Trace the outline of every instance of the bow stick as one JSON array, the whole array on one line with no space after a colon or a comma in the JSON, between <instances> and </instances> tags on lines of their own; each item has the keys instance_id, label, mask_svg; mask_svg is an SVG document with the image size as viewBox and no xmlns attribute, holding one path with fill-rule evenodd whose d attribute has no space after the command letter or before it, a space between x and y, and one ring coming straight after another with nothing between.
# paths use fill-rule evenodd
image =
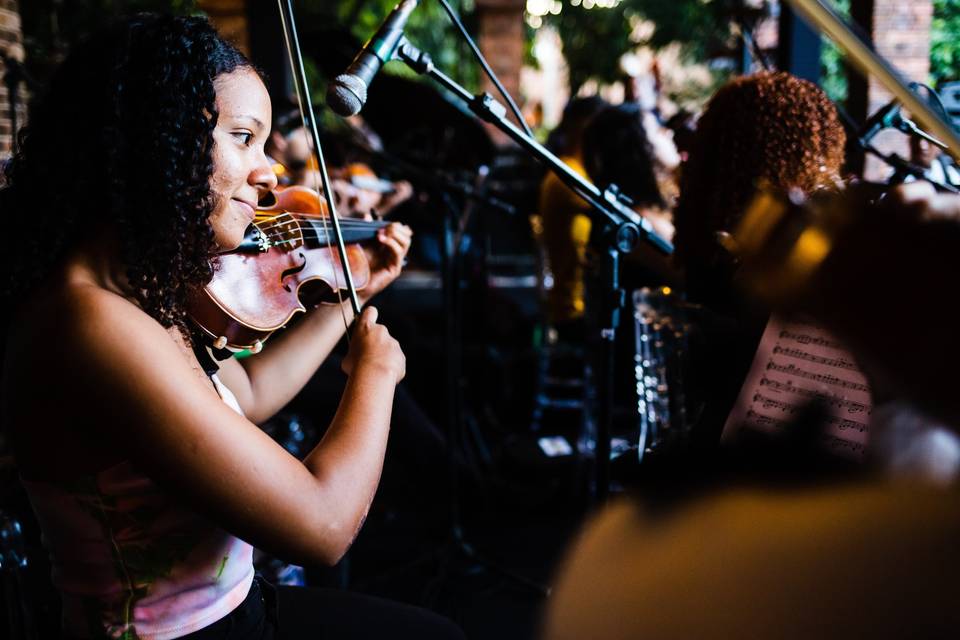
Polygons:
<instances>
[{"instance_id":1,"label":"bow stick","mask_svg":"<svg viewBox=\"0 0 960 640\"><path fill-rule=\"evenodd\" d=\"M359 317L361 310L347 256L340 225L335 208L334 197L324 159L310 95L307 89L307 81L293 13L292 0L278 0L286 47L291 67L303 125L310 132L318 162L322 188L322 192L326 197L330 220L325 220L325 224L329 224L328 241L332 234L342 264L346 287L355 317Z\"/></svg>"}]
</instances>

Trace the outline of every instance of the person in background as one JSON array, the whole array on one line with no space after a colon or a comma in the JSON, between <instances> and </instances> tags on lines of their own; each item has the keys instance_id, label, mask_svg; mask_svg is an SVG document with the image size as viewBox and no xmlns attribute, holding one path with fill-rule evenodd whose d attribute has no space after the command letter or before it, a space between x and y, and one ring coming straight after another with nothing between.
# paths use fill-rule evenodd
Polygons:
<instances>
[{"instance_id":1,"label":"person in background","mask_svg":"<svg viewBox=\"0 0 960 640\"><path fill-rule=\"evenodd\" d=\"M909 138L910 152L910 162L923 168L925 177L935 183L956 187L960 187L960 169L952 158L938 147L930 142L912 134Z\"/></svg>"},{"instance_id":2,"label":"person in background","mask_svg":"<svg viewBox=\"0 0 960 640\"><path fill-rule=\"evenodd\" d=\"M781 472L796 461L787 447L798 442L785 430L780 455L736 457L738 474L723 477L702 464L690 471L699 490L672 492L673 501L623 499L607 508L587 525L569 553L547 612L544 635L547 640L710 637L845 638L953 637L960 625L954 602L958 594L955 577L960 558L955 541L960 531L955 445L950 473L938 473L933 486L923 473L894 473L892 478L860 470L837 475L803 465ZM799 188L808 193L836 187L845 139L832 104L817 86L784 73L766 73L735 79L714 95L701 119L684 176L677 218L677 257L687 268L691 296L724 313L731 331L711 335L714 344L739 342L739 347L715 350L711 374L699 382L733 401L755 349L759 331L750 335L747 303L734 285L740 266L724 233L733 232L761 177L780 188ZM930 272L952 262L960 239L960 197L934 195L928 184L907 184L885 200L890 217L858 226L866 235L833 246L845 259L826 257L799 306L850 339L864 333L861 354L878 363L899 365L891 377L936 409L956 443L956 402L948 399L952 322L956 315L950 296L931 296L924 277L943 285L950 278ZM895 283L910 289L907 298L927 308L939 332L914 339L898 336L902 321L884 296ZM904 459L894 463L913 467L919 428L895 444ZM723 423L729 409L703 415ZM677 496L693 494L700 498L687 503ZM890 348L891 334L903 342ZM690 478L674 475L677 484Z\"/></svg>"},{"instance_id":3,"label":"person in background","mask_svg":"<svg viewBox=\"0 0 960 640\"><path fill-rule=\"evenodd\" d=\"M686 162L696 129L696 119L692 113L684 109L681 109L667 120L664 126L673 132L673 139L678 153L680 157L681 165Z\"/></svg>"},{"instance_id":4,"label":"person in background","mask_svg":"<svg viewBox=\"0 0 960 640\"><path fill-rule=\"evenodd\" d=\"M806 194L838 187L846 137L832 102L818 86L783 72L765 72L733 79L718 90L701 115L682 174L680 197L673 217L676 228L674 262L684 278L686 300L696 305L697 315L692 325L694 343L689 353L692 361L687 384L692 413L700 416L694 432L706 447L714 447L749 367L768 317L766 313L744 300L736 284L738 262L735 249L728 242L761 181L776 189L797 189Z\"/></svg>"},{"instance_id":5,"label":"person in background","mask_svg":"<svg viewBox=\"0 0 960 640\"><path fill-rule=\"evenodd\" d=\"M682 177L679 201L675 210L676 240L675 260L685 274L687 291L692 299L701 303L717 302L723 307L733 295L730 287L732 274L728 251L719 239L733 232L761 180L776 190L798 189L806 194L838 187L846 137L833 104L818 86L783 72L765 72L736 78L725 85L712 97L699 121Z\"/></svg>"},{"instance_id":6,"label":"person in background","mask_svg":"<svg viewBox=\"0 0 960 640\"><path fill-rule=\"evenodd\" d=\"M671 486L656 484L657 495L673 490L671 502L625 498L605 509L585 527L564 562L545 618L544 640L598 637L607 639L728 637L843 640L854 636L890 640L907 637L952 638L960 626L955 575L960 562L956 540L960 532L956 472L935 477L896 472L891 476L861 471L837 473L827 467L804 464L793 448L798 439L784 435L779 446L752 450L750 457L731 456L736 474L715 473L723 464L702 464L688 474L673 475ZM845 338L855 340L873 362L882 364L927 414L941 418L956 443L960 406L950 388L956 341L951 339L958 309L951 296L930 295L948 288L960 246L960 197L935 193L928 183L916 182L896 188L877 209L850 214L853 228L870 235L855 242L838 240L790 305L812 314ZM899 346L889 340L902 330L902 316L892 312L885 291L893 284L904 293L898 304L926 311L925 331ZM915 456L915 434L897 444L903 458Z\"/></svg>"},{"instance_id":7,"label":"person in background","mask_svg":"<svg viewBox=\"0 0 960 640\"><path fill-rule=\"evenodd\" d=\"M384 469L370 524L376 527L391 525L416 526L423 539L428 540L440 532L448 502L445 484L448 472L446 436L411 394L404 381L394 391L393 408ZM348 382L341 366L347 354L347 345L341 341L301 390L267 427L275 438L282 441L294 429L290 447L305 453L319 442L337 411L340 398ZM363 162L346 162L341 166L328 168L336 199L335 203L339 217L373 220L388 214L412 195L414 187L406 180L391 182L380 178ZM284 135L278 131L271 135L271 148L280 160L281 173L287 178L285 186L319 187L320 177L307 130L299 126ZM356 116L349 118L349 129L331 140L324 136L322 142L328 162L333 158L344 161L356 156L358 144L371 151L382 150L382 141L362 118ZM330 584L346 575L350 563L342 563L332 570L308 566L307 583ZM399 321L404 319L400 310L381 307L381 316ZM270 557L269 566L276 568L278 559ZM267 565L263 565L262 572L267 574Z\"/></svg>"},{"instance_id":8,"label":"person in background","mask_svg":"<svg viewBox=\"0 0 960 640\"><path fill-rule=\"evenodd\" d=\"M358 162L348 162L342 166L328 167L329 175L335 195L335 203L341 216L371 220L383 218L413 195L413 187L407 180L389 181L380 179L368 165ZM289 184L318 188L321 183L315 157L312 151L313 146L305 129L298 127L284 137L281 162L289 174Z\"/></svg>"},{"instance_id":9,"label":"person in background","mask_svg":"<svg viewBox=\"0 0 960 640\"><path fill-rule=\"evenodd\" d=\"M586 171L593 182L602 190L614 183L632 202L632 209L651 222L655 231L669 242L673 239L674 231L667 202L663 194L663 185L670 180L670 172L677 165L661 162L648 135L645 113L636 104L626 103L619 105L606 107L593 116L584 130L581 153Z\"/></svg>"},{"instance_id":10,"label":"person in background","mask_svg":"<svg viewBox=\"0 0 960 640\"><path fill-rule=\"evenodd\" d=\"M550 322L562 333L565 327L575 328L581 322L585 308L583 270L590 233L590 220L586 213L587 204L575 194L552 172L548 172L540 186L539 211L542 222L542 239L550 272L553 276L553 286L548 295L548 314ZM573 98L566 107L560 123L548 138L546 146L577 173L586 176L582 155L583 132L590 119L609 104L597 96Z\"/></svg>"}]
</instances>

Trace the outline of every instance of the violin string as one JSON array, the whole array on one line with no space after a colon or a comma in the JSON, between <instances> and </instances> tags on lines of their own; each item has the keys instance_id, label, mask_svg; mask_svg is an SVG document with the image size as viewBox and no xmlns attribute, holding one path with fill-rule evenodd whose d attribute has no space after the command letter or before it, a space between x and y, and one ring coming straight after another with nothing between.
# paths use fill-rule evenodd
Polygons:
<instances>
[{"instance_id":1,"label":"violin string","mask_svg":"<svg viewBox=\"0 0 960 640\"><path fill-rule=\"evenodd\" d=\"M255 226L266 236L270 239L272 231L276 231L278 227L284 226L290 224L297 224L294 222L286 222L282 220L289 215L285 212L284 212L259 222L255 222Z\"/></svg>"},{"instance_id":2,"label":"violin string","mask_svg":"<svg viewBox=\"0 0 960 640\"><path fill-rule=\"evenodd\" d=\"M302 214L291 211L282 211L277 214L257 221L255 225L267 238L273 246L293 245L300 244L308 240L314 240L325 243L328 249L332 249L331 243L332 235L327 217L323 215ZM365 220L345 220L341 221L341 228L348 230L364 230L369 231L374 228L379 229L386 225ZM301 221L310 223L319 222L324 227L318 230L314 224L302 225ZM292 233L297 233L292 237L288 237Z\"/></svg>"},{"instance_id":3,"label":"violin string","mask_svg":"<svg viewBox=\"0 0 960 640\"><path fill-rule=\"evenodd\" d=\"M302 237L303 241L310 240L322 241L330 247L332 239L326 216L322 214L320 216L283 211L274 216L259 221L256 226L275 245L296 244L299 238L284 238L288 233L295 232ZM348 231L353 230L370 230L382 228L387 224L379 221L371 221L344 219L341 224L342 228ZM316 228L315 221L323 225L322 231ZM301 220L311 224L301 225Z\"/></svg>"},{"instance_id":4,"label":"violin string","mask_svg":"<svg viewBox=\"0 0 960 640\"><path fill-rule=\"evenodd\" d=\"M297 232L305 238L319 240L328 238L329 228L318 229L313 225L302 226L298 221L280 221L281 215L257 223L257 228L271 241L288 233ZM345 225L345 231L364 231L371 232L383 227L368 222L364 224L355 224Z\"/></svg>"},{"instance_id":5,"label":"violin string","mask_svg":"<svg viewBox=\"0 0 960 640\"><path fill-rule=\"evenodd\" d=\"M258 217L258 222L270 222L280 218L288 217L296 221L316 222L321 223L328 216L317 214L308 214L293 212L282 212L275 214L265 212ZM355 226L384 227L389 225L390 223L386 221L375 221L351 218L345 218L340 220L341 226Z\"/></svg>"},{"instance_id":6,"label":"violin string","mask_svg":"<svg viewBox=\"0 0 960 640\"><path fill-rule=\"evenodd\" d=\"M299 227L301 222L323 224L322 219L307 216L299 217L289 221L277 221L278 216L270 218L262 218L256 222L261 225L267 224L272 227L284 226ZM376 229L385 228L389 223L378 221L371 221L357 220L353 221L345 220L341 222L341 228L354 229Z\"/></svg>"},{"instance_id":7,"label":"violin string","mask_svg":"<svg viewBox=\"0 0 960 640\"><path fill-rule=\"evenodd\" d=\"M323 231L318 231L302 230L302 232L293 236L283 232L267 233L266 236L270 241L271 245L293 244L302 240L314 240L320 242L326 243L327 239L327 234ZM365 240L374 236L370 235L361 239Z\"/></svg>"},{"instance_id":8,"label":"violin string","mask_svg":"<svg viewBox=\"0 0 960 640\"><path fill-rule=\"evenodd\" d=\"M271 217L255 221L255 226L270 242L272 246L278 246L302 244L309 240L323 241L329 251L333 254L332 237L332 227L326 215L313 216L285 211ZM385 227L386 223L346 219L340 222L342 230L357 230L362 229L368 231ZM333 269L335 284L334 288L344 320L345 326L347 325L345 311L343 307L343 296L340 290L339 278L337 269ZM318 222L323 226L318 230L314 222ZM285 237L295 232L299 235L292 237ZM309 222L305 226L300 222Z\"/></svg>"},{"instance_id":9,"label":"violin string","mask_svg":"<svg viewBox=\"0 0 960 640\"><path fill-rule=\"evenodd\" d=\"M314 240L321 243L326 244L327 240L324 234L319 234L317 235L306 235L302 237L292 237L284 238L276 236L271 237L271 246L277 246L303 244L304 241L309 240Z\"/></svg>"},{"instance_id":10,"label":"violin string","mask_svg":"<svg viewBox=\"0 0 960 640\"><path fill-rule=\"evenodd\" d=\"M313 215L287 211L282 211L273 216L261 218L255 225L274 246L283 247L301 245L312 240L326 245L328 249L332 249L332 239L330 231L329 221L326 214ZM375 221L344 219L341 223L342 230L348 231L359 230L367 231L378 230L388 224L381 221ZM342 302L342 297L338 295L338 299ZM317 228L318 223L323 227Z\"/></svg>"},{"instance_id":11,"label":"violin string","mask_svg":"<svg viewBox=\"0 0 960 640\"><path fill-rule=\"evenodd\" d=\"M385 228L389 223L377 221L353 220L355 221L343 220L341 223L341 228L356 228L360 229L364 228L375 229ZM322 218L316 217L304 216L296 218L292 221L282 222L283 225L296 225L300 222L323 224ZM273 221L269 219L261 219L260 224Z\"/></svg>"}]
</instances>

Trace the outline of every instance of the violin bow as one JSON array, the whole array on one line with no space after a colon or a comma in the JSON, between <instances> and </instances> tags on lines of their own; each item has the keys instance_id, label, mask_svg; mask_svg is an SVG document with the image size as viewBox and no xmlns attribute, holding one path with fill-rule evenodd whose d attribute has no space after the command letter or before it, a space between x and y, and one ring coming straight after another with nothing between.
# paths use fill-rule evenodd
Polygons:
<instances>
[{"instance_id":1,"label":"violin bow","mask_svg":"<svg viewBox=\"0 0 960 640\"><path fill-rule=\"evenodd\" d=\"M295 22L292 0L278 0L286 47L293 77L302 121L304 126L310 133L318 163L323 196L318 190L318 198L326 197L329 219L324 221L328 226L327 241L329 246L331 231L335 242L345 278L345 283L355 318L360 316L361 309L348 259L339 221L336 212L332 188L324 159L311 98L308 89L307 80ZM336 286L337 291L339 296L339 286Z\"/></svg>"}]
</instances>

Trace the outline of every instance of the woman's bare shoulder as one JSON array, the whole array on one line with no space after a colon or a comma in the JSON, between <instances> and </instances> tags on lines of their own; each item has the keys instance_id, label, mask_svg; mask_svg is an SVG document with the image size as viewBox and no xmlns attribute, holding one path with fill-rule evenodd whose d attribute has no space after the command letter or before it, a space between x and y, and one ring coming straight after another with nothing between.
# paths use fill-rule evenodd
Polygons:
<instances>
[{"instance_id":1,"label":"woman's bare shoulder","mask_svg":"<svg viewBox=\"0 0 960 640\"><path fill-rule=\"evenodd\" d=\"M84 407L87 414L122 411L122 400L135 391L148 395L159 387L167 387L168 393L182 393L189 387L206 386L205 393L217 397L191 351L177 330L164 327L132 301L107 289L86 283L70 283L36 297L21 309L11 324L6 343L4 387L6 410L15 419L46 399L50 402ZM56 423L58 416L51 415L50 419Z\"/></svg>"},{"instance_id":2,"label":"woman's bare shoulder","mask_svg":"<svg viewBox=\"0 0 960 640\"><path fill-rule=\"evenodd\" d=\"M161 326L135 304L108 290L89 284L64 283L38 292L17 309L9 324L5 342L2 406L3 422L11 438L22 472L31 477L52 477L56 474L95 470L112 462L110 447L104 445L111 438L102 430L107 421L128 422L111 409L121 392L124 378L132 374L139 345L160 341L172 345L170 336ZM52 441L66 446L50 448Z\"/></svg>"},{"instance_id":3,"label":"woman's bare shoulder","mask_svg":"<svg viewBox=\"0 0 960 640\"><path fill-rule=\"evenodd\" d=\"M100 347L130 333L140 333L157 337L165 332L161 325L131 301L116 293L93 284L81 283L65 283L36 295L19 308L13 318L8 336L8 347L15 353L21 350L29 351L31 360L45 360L50 357L60 360L72 357L89 357L95 355Z\"/></svg>"}]
</instances>

